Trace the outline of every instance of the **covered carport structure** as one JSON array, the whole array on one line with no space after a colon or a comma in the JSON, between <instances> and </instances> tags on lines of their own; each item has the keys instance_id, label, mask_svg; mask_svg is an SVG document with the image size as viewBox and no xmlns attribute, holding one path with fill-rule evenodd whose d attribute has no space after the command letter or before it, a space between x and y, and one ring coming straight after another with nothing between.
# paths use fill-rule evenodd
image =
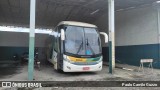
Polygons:
<instances>
[{"instance_id":1,"label":"covered carport structure","mask_svg":"<svg viewBox=\"0 0 160 90\"><path fill-rule=\"evenodd\" d=\"M109 57L110 73L112 73L115 66L115 43L114 38L115 20L114 16L115 11L127 10L136 7L147 5L152 5L153 3L154 2L159 0L1 0L0 3L0 13L1 11L0 18L0 25L10 25L17 26L30 27L30 43L29 50L30 48L29 59L29 69L28 67L29 72L28 74L29 80L33 80L33 72L34 42L35 33L34 35L35 26L37 28L52 28L57 25L60 21L69 20L74 21L78 21L96 24L96 20L104 15L106 15L107 18L108 16L108 21L106 20L105 24L108 28L108 32L106 29L106 31L109 35Z\"/></svg>"}]
</instances>

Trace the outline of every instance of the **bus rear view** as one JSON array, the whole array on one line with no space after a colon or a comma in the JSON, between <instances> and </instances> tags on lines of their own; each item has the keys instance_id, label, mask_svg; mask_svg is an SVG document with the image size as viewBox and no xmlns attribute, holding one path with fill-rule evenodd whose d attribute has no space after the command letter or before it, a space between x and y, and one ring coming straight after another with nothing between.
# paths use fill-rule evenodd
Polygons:
<instances>
[{"instance_id":1,"label":"bus rear view","mask_svg":"<svg viewBox=\"0 0 160 90\"><path fill-rule=\"evenodd\" d=\"M68 21L64 21L60 23L52 33L50 39L52 39L50 43L50 47L51 46L49 55L50 55L49 61L54 64L54 68L57 70L61 70L65 72L83 72L98 71L102 70L102 58L103 60L102 53L101 42L99 33L96 26L91 24L79 22ZM53 48L52 46L53 44Z\"/></svg>"}]
</instances>

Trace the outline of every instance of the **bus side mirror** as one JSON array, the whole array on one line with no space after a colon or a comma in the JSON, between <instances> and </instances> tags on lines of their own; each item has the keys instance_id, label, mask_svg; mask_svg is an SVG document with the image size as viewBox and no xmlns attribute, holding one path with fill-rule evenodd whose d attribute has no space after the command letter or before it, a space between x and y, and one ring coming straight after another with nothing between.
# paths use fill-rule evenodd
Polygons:
<instances>
[{"instance_id":1,"label":"bus side mirror","mask_svg":"<svg viewBox=\"0 0 160 90\"><path fill-rule=\"evenodd\" d=\"M61 29L61 40L65 40L65 34L64 29Z\"/></svg>"},{"instance_id":2,"label":"bus side mirror","mask_svg":"<svg viewBox=\"0 0 160 90\"><path fill-rule=\"evenodd\" d=\"M108 41L108 36L105 32L101 32L99 33L105 37L105 43L109 42Z\"/></svg>"}]
</instances>

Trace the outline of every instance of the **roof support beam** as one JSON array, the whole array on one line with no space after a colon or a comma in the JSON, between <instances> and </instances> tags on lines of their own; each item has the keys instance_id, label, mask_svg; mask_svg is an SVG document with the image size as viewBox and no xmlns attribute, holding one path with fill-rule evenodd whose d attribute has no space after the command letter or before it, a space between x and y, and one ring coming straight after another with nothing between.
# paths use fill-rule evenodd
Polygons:
<instances>
[{"instance_id":1,"label":"roof support beam","mask_svg":"<svg viewBox=\"0 0 160 90\"><path fill-rule=\"evenodd\" d=\"M35 36L35 13L36 9L35 11L36 7L36 0L30 0L30 26L29 41L29 55L28 70L28 80L33 80L33 76L34 64L34 50Z\"/></svg>"},{"instance_id":2,"label":"roof support beam","mask_svg":"<svg viewBox=\"0 0 160 90\"><path fill-rule=\"evenodd\" d=\"M115 11L114 0L108 0L108 12L109 10L108 14L109 26L109 73L111 73L112 74L114 70L115 66L115 14L114 16Z\"/></svg>"}]
</instances>

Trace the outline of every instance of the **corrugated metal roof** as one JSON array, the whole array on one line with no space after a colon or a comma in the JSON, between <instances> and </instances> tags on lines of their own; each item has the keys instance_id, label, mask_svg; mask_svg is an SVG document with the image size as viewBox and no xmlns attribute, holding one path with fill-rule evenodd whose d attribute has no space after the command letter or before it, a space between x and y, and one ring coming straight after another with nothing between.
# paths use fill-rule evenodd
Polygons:
<instances>
[{"instance_id":1,"label":"corrugated metal roof","mask_svg":"<svg viewBox=\"0 0 160 90\"><path fill-rule=\"evenodd\" d=\"M36 0L36 27L43 27L47 28L48 27L52 27L56 26L59 22L64 21L76 21L89 23L93 23L100 17L108 12L107 7L108 9L108 0ZM21 26L26 25L26 27L29 27L30 0L0 0L0 25L10 25ZM131 7L135 7L147 4L151 4L156 1L159 1L157 0L115 0L115 8L116 10L121 9L123 9Z\"/></svg>"}]
</instances>

